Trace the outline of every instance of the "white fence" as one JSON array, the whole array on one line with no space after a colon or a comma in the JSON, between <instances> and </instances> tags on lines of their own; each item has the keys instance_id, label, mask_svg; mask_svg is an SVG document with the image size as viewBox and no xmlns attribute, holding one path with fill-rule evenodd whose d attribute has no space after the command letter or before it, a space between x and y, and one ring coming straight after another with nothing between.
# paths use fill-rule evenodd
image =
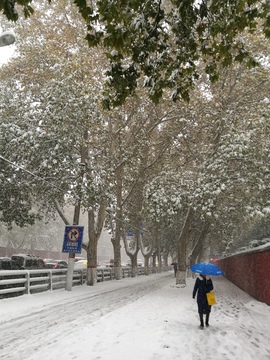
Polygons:
<instances>
[{"instance_id":1,"label":"white fence","mask_svg":"<svg viewBox=\"0 0 270 360\"><path fill-rule=\"evenodd\" d=\"M16 296L57 289L61 288L65 288L66 283L67 269L42 269L40 270L4 270L0 271L0 299L5 297ZM102 269L97 269L97 282L111 280L114 278L114 272L112 268L106 268ZM81 270L75 270L73 274L73 286L81 285L85 282L86 276L86 269ZM122 273L123 277L131 277L131 268L123 268ZM137 274L140 275L144 274L144 268L138 266L137 270Z\"/></svg>"}]
</instances>

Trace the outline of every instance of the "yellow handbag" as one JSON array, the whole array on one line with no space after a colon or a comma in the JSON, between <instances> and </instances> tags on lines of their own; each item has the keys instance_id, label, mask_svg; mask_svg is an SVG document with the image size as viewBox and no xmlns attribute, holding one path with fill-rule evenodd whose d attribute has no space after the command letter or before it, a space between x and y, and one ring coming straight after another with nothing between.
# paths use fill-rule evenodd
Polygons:
<instances>
[{"instance_id":1,"label":"yellow handbag","mask_svg":"<svg viewBox=\"0 0 270 360\"><path fill-rule=\"evenodd\" d=\"M210 293L206 293L208 304L209 305L215 305L216 303L215 293L213 292L208 292Z\"/></svg>"}]
</instances>

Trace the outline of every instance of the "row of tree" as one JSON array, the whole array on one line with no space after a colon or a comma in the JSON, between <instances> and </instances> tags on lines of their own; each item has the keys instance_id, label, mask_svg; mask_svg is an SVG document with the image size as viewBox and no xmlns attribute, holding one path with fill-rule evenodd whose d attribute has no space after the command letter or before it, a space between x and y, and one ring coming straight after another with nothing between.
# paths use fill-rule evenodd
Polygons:
<instances>
[{"instance_id":1,"label":"row of tree","mask_svg":"<svg viewBox=\"0 0 270 360\"><path fill-rule=\"evenodd\" d=\"M79 224L81 213L87 213L88 225L83 247L87 252L88 265L87 284L95 284L98 240L104 227L109 228L112 234L115 274L117 279L121 279L121 240L131 261L134 276L136 275L137 255L140 249L144 257L147 275L150 256L157 255L161 267L161 255L165 261L170 254L179 264L177 282L185 284L185 271L187 264L202 260L209 246L219 253L228 248L242 230L249 225L251 217L267 216L269 212L269 110L269 45L260 30L252 34L246 33L239 39L260 65L252 69L247 68L245 60L218 68L221 77L213 84L204 72L205 62L209 61L208 53L196 60L197 77L188 103L182 100L172 104L170 93L163 90L163 100L155 105L146 95L145 89L138 84L136 93L117 108L104 111L104 82L108 80L107 60L102 47L89 48L85 38L85 23L72 4L59 0L49 5L47 1L40 1L32 18L16 22L17 55L1 68L0 141L1 182L0 193L0 219L4 224L25 226L44 216L48 217L58 213L66 225ZM73 219L68 218L65 211L66 205L74 207Z\"/></svg>"}]
</instances>

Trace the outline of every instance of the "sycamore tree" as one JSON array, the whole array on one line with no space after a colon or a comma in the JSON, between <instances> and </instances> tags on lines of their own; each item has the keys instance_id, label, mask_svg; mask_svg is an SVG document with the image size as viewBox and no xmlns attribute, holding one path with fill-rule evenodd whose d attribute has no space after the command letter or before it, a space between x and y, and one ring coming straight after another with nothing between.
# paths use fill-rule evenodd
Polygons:
<instances>
[{"instance_id":1,"label":"sycamore tree","mask_svg":"<svg viewBox=\"0 0 270 360\"><path fill-rule=\"evenodd\" d=\"M111 207L111 217L113 224L112 228L113 234L112 239L114 247L114 259L116 267L119 267L120 242L121 236L125 240L128 234L132 234L133 241L124 241L127 254L131 258L132 268L136 273L136 264L138 252L140 249L145 259L146 268L148 268L149 258L159 245L157 241L158 237L155 231L155 222L147 221L150 219L143 205L144 201L144 187L162 171L170 168L168 161L170 154L175 154L181 148L179 139L186 125L184 115L186 110L181 107L174 106L168 101L164 101L156 107L145 95L145 91L141 90L141 96L131 98L121 107L110 112L108 117L109 127L108 142L115 175L114 188L114 202ZM179 149L175 149L178 143Z\"/></svg>"},{"instance_id":2,"label":"sycamore tree","mask_svg":"<svg viewBox=\"0 0 270 360\"><path fill-rule=\"evenodd\" d=\"M8 116L12 114L17 98L9 88L4 89L1 86L0 91L1 96L0 113L0 125L1 129L0 134L0 162L1 166L0 177L0 221L10 228L15 224L21 227L33 224L35 220L40 218L39 214L35 211L33 206L35 202L34 197L33 199L31 188L25 179L25 176L19 167L16 166L5 157L5 148L12 140L6 132L6 125L4 121L7 109L8 113ZM10 106L6 109L7 102ZM16 126L14 123L14 129Z\"/></svg>"},{"instance_id":3,"label":"sycamore tree","mask_svg":"<svg viewBox=\"0 0 270 360\"><path fill-rule=\"evenodd\" d=\"M45 2L31 19L18 25L17 30L17 44L19 56L14 58L8 65L1 70L1 81L6 90L12 94L3 105L3 120L1 124L1 130L10 141L5 142L4 154L9 161L20 166L22 175L34 199L40 207L40 212L51 213L57 211L66 225L79 224L81 211L86 211L88 215L88 227L85 232L83 246L87 252L89 266L87 280L88 285L93 285L96 279L97 245L104 223L108 192L110 171L106 167L106 142L102 143L102 131L107 126L99 106L99 94L102 81L102 57L97 50L91 52L82 37L84 25L75 10L63 1L48 8ZM67 204L73 205L74 209L73 219L67 218L64 209ZM66 20L65 26L58 27L61 18ZM8 77L11 70L14 78Z\"/></svg>"},{"instance_id":4,"label":"sycamore tree","mask_svg":"<svg viewBox=\"0 0 270 360\"><path fill-rule=\"evenodd\" d=\"M25 182L25 178L21 171L18 168L14 170L11 165L6 162L1 156L0 160L1 166L0 182L1 186L0 195L0 222L11 228L13 223L21 227L34 224L35 220L40 218L40 215L33 210L34 200L29 185ZM2 155L3 154L2 147L0 147Z\"/></svg>"},{"instance_id":5,"label":"sycamore tree","mask_svg":"<svg viewBox=\"0 0 270 360\"><path fill-rule=\"evenodd\" d=\"M212 181L209 185L207 192L211 193L214 188L216 192L221 193L223 189L228 188L234 189L230 194L232 201L231 212L237 197L243 203L247 200L250 215L256 215L263 188L267 188L268 155L269 147L268 139L269 99L269 68L265 60L270 56L266 43L259 46L257 42L258 38L249 38L249 45L257 59L261 62L261 66L251 71L246 71L245 67L241 65L229 68L224 71L219 82L210 87L211 98L204 108L204 112L210 120L207 128L208 134L213 137L210 157L202 164L200 182L204 184L204 180L211 175ZM209 203L208 210L210 215L212 214L211 207L215 205ZM235 213L239 212L236 206ZM268 202L268 197L263 197ZM266 203L261 200L261 205Z\"/></svg>"},{"instance_id":6,"label":"sycamore tree","mask_svg":"<svg viewBox=\"0 0 270 360\"><path fill-rule=\"evenodd\" d=\"M107 72L109 89L103 103L107 106L115 106L124 102L128 95L132 95L141 83L147 88L149 97L156 103L163 97L165 92L169 92L174 102L180 98L188 100L190 91L199 77L198 64L203 65L204 70L212 81L217 80L219 75L218 64L225 68L235 62L242 62L247 58L247 65L252 66L255 61L238 35L253 32L256 27L260 28L265 37L270 37L270 28L269 2L256 0L215 0L209 1L203 0L198 2L194 0L136 0L125 2L116 0L110 1L100 1L74 0L73 2L86 24L86 37L90 46L102 45L110 62L108 73ZM30 0L3 0L0 4L0 9L9 20L16 21L20 15L27 17L31 16L38 7L38 2L34 3ZM207 60L201 64L199 60L206 56ZM48 3L55 3L59 1L48 0Z\"/></svg>"},{"instance_id":7,"label":"sycamore tree","mask_svg":"<svg viewBox=\"0 0 270 360\"><path fill-rule=\"evenodd\" d=\"M27 181L31 183L32 191L43 207L42 211L58 211L65 224L78 223L80 210L87 211L89 223L88 238L83 245L88 253L89 274L88 283L93 283L96 260L96 246L104 221L107 202L115 224L113 240L116 279L121 277L120 243L124 219L122 209L127 213L134 204L134 198L138 203L141 185L173 140L173 127L179 126L175 116L171 110L157 109L147 100L136 98L120 110L105 115L99 110L97 95L101 85L101 78L97 76L102 59L96 51L91 53L82 39L75 37L80 24L65 2L59 3L58 7L41 8L27 23L23 22L18 29L19 56L15 59L3 70L2 77L6 81L5 88L11 87L18 98L12 115L6 117L6 131L12 140L5 148L5 155L28 170ZM65 216L63 208L67 201L75 206L73 222ZM68 26L58 29L58 23L64 14L68 21ZM11 70L18 82L8 81L8 74ZM165 132L157 129L165 126L161 123L170 123ZM7 101L5 108L8 115L10 105ZM141 209L135 208L139 215ZM47 25L45 32L43 25ZM140 223L138 216L136 223Z\"/></svg>"},{"instance_id":8,"label":"sycamore tree","mask_svg":"<svg viewBox=\"0 0 270 360\"><path fill-rule=\"evenodd\" d=\"M222 240L226 239L231 242L238 221L244 223L248 213L254 216L268 212L269 206L268 166L269 146L267 137L269 113L269 73L266 65L250 71L246 70L244 64L232 66L223 71L219 81L213 85L206 79L197 88L186 109L185 119L186 125L180 138L183 144L187 145L187 152L178 154L178 161L170 161L171 171L162 172L150 183L146 187L145 196L147 200L147 206L154 219L165 217L173 217L178 213L182 228L179 234L179 246L178 261L182 271L186 266L187 249L190 245L193 223L197 222L197 244L202 246L202 235L205 241L207 235L211 239L214 232L224 228ZM257 58L267 58L269 54L261 49L256 54ZM198 224L201 224L201 231L198 231ZM203 221L196 221L197 216Z\"/></svg>"},{"instance_id":9,"label":"sycamore tree","mask_svg":"<svg viewBox=\"0 0 270 360\"><path fill-rule=\"evenodd\" d=\"M132 248L124 241L125 247L132 264L132 270L134 277L136 272L137 256L140 246L140 237L143 220L142 209L142 196L144 183L150 179L153 174L158 172L164 161L164 155L171 146L173 141L172 128L179 126L179 122L172 109L167 106L156 107L146 98L142 91L142 96L129 99L125 105L109 113L108 118L108 130L107 141L112 165L114 180L114 200L111 205L111 228L113 233L112 240L114 248L114 254L115 270L120 267L120 242L122 238L125 239L129 229L134 235L134 242Z\"/></svg>"},{"instance_id":10,"label":"sycamore tree","mask_svg":"<svg viewBox=\"0 0 270 360\"><path fill-rule=\"evenodd\" d=\"M95 135L102 124L102 120L94 101L95 95L91 93L91 101L89 102L89 93L83 98L81 94L81 86L77 87L74 79L62 79L58 78L57 82L47 83L43 90L39 89L39 97L40 103L33 106L33 99L38 100L28 90L26 94L22 89L21 97L27 96L29 101L16 102L16 116L5 116L5 122L1 124L5 137L12 139L4 148L5 157L15 164L20 164L21 175L30 190L32 196L40 207L40 211L52 213L57 211L66 225L79 225L81 211L88 211L88 227L85 232L83 246L87 251L89 264L94 263L90 269L93 277L97 262L96 253L97 241L100 235L105 217L107 173L103 169L104 164L100 150L96 145ZM74 209L73 219L69 219L65 214L64 209L67 204L73 205ZM17 94L20 89L16 89Z\"/></svg>"},{"instance_id":11,"label":"sycamore tree","mask_svg":"<svg viewBox=\"0 0 270 360\"><path fill-rule=\"evenodd\" d=\"M257 216L261 190L265 188L267 181L267 167L268 140L266 135L268 131L269 107L269 69L267 62L269 55L268 44L258 41L261 37L261 33L256 33L253 37L249 36L245 40L254 57L260 62L261 66L248 72L244 65L235 65L223 70L219 81L215 84L209 84L207 90L209 99L202 109L202 116L208 119L205 129L210 139L212 138L209 154L198 168L200 173L199 182L205 185L209 178L211 179L207 187L203 186L205 198L213 193L219 194L217 202L210 198L201 210L206 211L211 218L214 225L209 229L217 233L223 231L223 239L227 241L226 248L234 239L238 222L246 224L248 215ZM268 199L264 196L265 201L261 201L261 210ZM266 174L262 173L265 168Z\"/></svg>"},{"instance_id":12,"label":"sycamore tree","mask_svg":"<svg viewBox=\"0 0 270 360\"><path fill-rule=\"evenodd\" d=\"M84 245L88 252L88 260L91 285L96 264L96 247L105 215L106 203L115 204L114 220L116 224L113 240L116 278L120 278L121 274L120 241L123 221L122 206L128 203L131 207L142 183L173 140L173 127L178 123L171 111L158 110L149 102L137 98L118 111L104 115L98 107L97 95L101 82L97 74L102 57L98 57L98 52L90 52L76 36L80 24L65 2L59 3L58 7L41 8L27 23L23 22L18 29L19 56L3 71L3 80L6 74L6 89L9 85L19 98L16 102L13 116L6 117L5 125L12 140L5 149L5 155L18 164L22 164L29 172L27 176L33 191L46 211L58 211L65 224L78 223L80 210L88 211L89 227L88 231L89 243ZM74 205L74 221L68 220L62 209L67 201ZM64 16L68 21L67 27L58 28L58 22ZM18 78L17 82L8 82L9 70ZM169 122L174 125L166 127L166 131L155 130ZM113 186L112 195L108 194L110 186ZM5 106L7 115L9 107L8 101Z\"/></svg>"},{"instance_id":13,"label":"sycamore tree","mask_svg":"<svg viewBox=\"0 0 270 360\"><path fill-rule=\"evenodd\" d=\"M229 253L237 251L241 249L254 248L264 244L269 243L270 226L269 219L269 215L263 217L259 216L251 218L246 223L245 227L237 228L238 232L236 240L232 245L232 247L228 251Z\"/></svg>"}]
</instances>

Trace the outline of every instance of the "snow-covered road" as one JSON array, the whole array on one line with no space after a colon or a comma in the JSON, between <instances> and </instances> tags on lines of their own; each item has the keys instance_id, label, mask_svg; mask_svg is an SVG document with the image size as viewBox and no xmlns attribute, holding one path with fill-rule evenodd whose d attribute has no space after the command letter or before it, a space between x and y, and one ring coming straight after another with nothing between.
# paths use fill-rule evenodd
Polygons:
<instances>
[{"instance_id":1,"label":"snow-covered road","mask_svg":"<svg viewBox=\"0 0 270 360\"><path fill-rule=\"evenodd\" d=\"M173 272L146 276L99 283L93 287L82 286L73 288L72 293L61 290L32 295L27 295L17 298L0 300L0 359L11 360L81 360L127 360L203 360L207 359L220 360L270 360L270 307L253 299L224 278L213 278L218 303L212 309L210 327L202 331L198 329L197 303L191 296L194 280L188 277L187 286L183 288L175 285Z\"/></svg>"},{"instance_id":2,"label":"snow-covered road","mask_svg":"<svg viewBox=\"0 0 270 360\"><path fill-rule=\"evenodd\" d=\"M115 281L99 284L94 287L89 287L73 288L72 293L68 293L62 290L48 293L38 294L30 296L32 302L34 298L38 298L37 307L33 303L30 310L27 308L29 295L14 299L6 299L0 302L1 310L0 309L1 319L0 358L7 359L15 359L13 352L14 348L20 359L28 359L29 355L36 351L37 349L46 351L47 346L55 342L59 342L69 334L76 336L76 331L86 324L90 324L98 320L106 314L137 300L143 296L153 292L167 283L169 279L172 275L167 273L162 276L147 278L128 279L129 281L122 280L120 283ZM2 303L8 304L9 302L18 304L8 316L2 313ZM39 307L39 299L50 297L43 306ZM59 292L63 297L59 296ZM25 343L28 344L26 348Z\"/></svg>"}]
</instances>

